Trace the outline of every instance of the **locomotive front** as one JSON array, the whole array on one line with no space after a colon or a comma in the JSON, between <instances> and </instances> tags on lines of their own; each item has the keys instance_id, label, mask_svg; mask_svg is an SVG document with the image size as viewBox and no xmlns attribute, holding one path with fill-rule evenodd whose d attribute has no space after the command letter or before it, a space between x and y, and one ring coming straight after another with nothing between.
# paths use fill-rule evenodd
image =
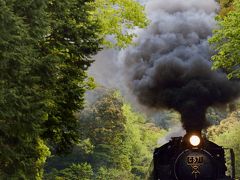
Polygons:
<instances>
[{"instance_id":1,"label":"locomotive front","mask_svg":"<svg viewBox=\"0 0 240 180\"><path fill-rule=\"evenodd\" d=\"M232 179L225 174L226 170L224 152L223 148L201 136L201 131L191 131L186 133L185 137L176 137L172 138L169 142L159 148L155 149L153 159L154 167L151 179L158 180L219 180Z\"/></svg>"}]
</instances>

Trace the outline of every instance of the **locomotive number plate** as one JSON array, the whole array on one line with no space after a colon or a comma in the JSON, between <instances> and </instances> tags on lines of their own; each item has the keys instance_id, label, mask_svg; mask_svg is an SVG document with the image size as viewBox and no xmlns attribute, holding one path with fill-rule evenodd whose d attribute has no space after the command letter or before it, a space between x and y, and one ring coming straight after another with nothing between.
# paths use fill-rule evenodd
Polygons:
<instances>
[{"instance_id":1,"label":"locomotive number plate","mask_svg":"<svg viewBox=\"0 0 240 180\"><path fill-rule=\"evenodd\" d=\"M203 161L204 157L202 156L187 156L187 164L192 166L193 165L202 165L203 163Z\"/></svg>"}]
</instances>

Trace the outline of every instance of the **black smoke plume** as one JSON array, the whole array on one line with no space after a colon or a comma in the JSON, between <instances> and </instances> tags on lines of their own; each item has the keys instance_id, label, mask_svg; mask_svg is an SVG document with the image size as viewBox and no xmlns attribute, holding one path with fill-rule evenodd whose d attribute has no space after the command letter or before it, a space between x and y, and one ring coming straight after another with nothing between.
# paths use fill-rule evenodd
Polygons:
<instances>
[{"instance_id":1,"label":"black smoke plume","mask_svg":"<svg viewBox=\"0 0 240 180\"><path fill-rule=\"evenodd\" d=\"M239 93L239 83L228 80L223 72L211 70L210 54L207 40L215 26L214 16L217 5L214 0L207 0L202 2L198 0L172 0L168 1L162 0L155 0L147 5L148 14L152 22L147 30L142 31L136 41L138 45L127 49L123 54L125 60L129 87L136 96L140 103L150 108L161 108L174 109L180 113L183 126L186 130L200 130L204 128L208 125L205 116L206 111L209 106L214 106L228 103L238 97Z\"/></svg>"}]
</instances>

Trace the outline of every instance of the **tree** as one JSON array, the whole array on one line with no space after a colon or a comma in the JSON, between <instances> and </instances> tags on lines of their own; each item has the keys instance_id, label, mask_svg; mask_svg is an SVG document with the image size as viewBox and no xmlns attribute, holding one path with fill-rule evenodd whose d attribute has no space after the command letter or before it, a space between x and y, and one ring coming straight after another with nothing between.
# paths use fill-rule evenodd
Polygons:
<instances>
[{"instance_id":1,"label":"tree","mask_svg":"<svg viewBox=\"0 0 240 180\"><path fill-rule=\"evenodd\" d=\"M134 180L137 178L132 174L131 173L131 172L124 170L114 169L112 168L100 167L97 172L96 177L95 179L98 180L114 180L112 179L124 180L128 179L129 180Z\"/></svg>"},{"instance_id":2,"label":"tree","mask_svg":"<svg viewBox=\"0 0 240 180\"><path fill-rule=\"evenodd\" d=\"M84 94L86 90L93 87L93 82L91 78L88 78L86 71L93 61L91 57L98 52L101 48L106 32L102 21L94 15L97 7L93 0L65 0L61 1L53 0L23 0L20 2L13 0L0 0L0 51L0 62L1 72L0 81L1 85L0 94L0 179L6 179L6 177L28 179L41 179L42 175L42 168L46 158L50 153L49 149L54 153L59 153L68 152L72 149L73 145L79 142L78 124L75 113L84 106Z\"/></svg>"},{"instance_id":3,"label":"tree","mask_svg":"<svg viewBox=\"0 0 240 180\"><path fill-rule=\"evenodd\" d=\"M217 144L226 148L233 148L233 149L235 153L236 163L235 168L236 166L236 177L239 177L240 175L240 152L240 148L239 143L240 145L240 118L239 113L240 112L236 111L232 113L231 113L229 117L223 120L220 124L221 125L212 126L212 127L208 129L208 137ZM229 165L230 164L227 160L227 164ZM231 167L228 167L228 171L230 168ZM226 159L229 160L229 159L230 158Z\"/></svg>"},{"instance_id":4,"label":"tree","mask_svg":"<svg viewBox=\"0 0 240 180\"><path fill-rule=\"evenodd\" d=\"M117 94L111 91L101 96L93 105L83 111L80 117L80 127L81 137L85 139L89 138L91 142L94 146L93 154L89 156L89 161L95 165L95 167L108 166L125 169L129 169L130 163L126 154L123 152L126 147L124 143L126 137L125 126L126 120L121 109L123 105L122 99L119 99Z\"/></svg>"},{"instance_id":5,"label":"tree","mask_svg":"<svg viewBox=\"0 0 240 180\"><path fill-rule=\"evenodd\" d=\"M79 145L75 146L73 153L63 158L55 156L55 157L49 159L47 169L56 168L59 170L70 167L72 163L81 163L88 162L93 169L94 175L94 179L143 179L147 171L152 159L152 152L157 143L158 138L160 138L165 133L151 123L146 123L145 116L133 111L130 105L125 103L121 96L116 91L106 91L99 94L95 102L93 102L80 113L79 120L79 133L81 134L81 138L83 139Z\"/></svg>"},{"instance_id":6,"label":"tree","mask_svg":"<svg viewBox=\"0 0 240 180\"><path fill-rule=\"evenodd\" d=\"M225 16L228 12L233 10L233 1L235 0L218 0L219 4L220 4L220 8L219 15L221 16Z\"/></svg>"},{"instance_id":7,"label":"tree","mask_svg":"<svg viewBox=\"0 0 240 180\"><path fill-rule=\"evenodd\" d=\"M97 21L91 19L90 15L94 8L86 3L91 1L66 0L64 1L50 0L46 11L49 16L49 31L39 43L40 54L41 60L36 68L41 75L41 85L42 91L47 99L47 105L48 117L44 124L44 128L45 130L42 135L43 138L48 140L49 143L57 153L66 152L70 151L73 145L79 141L79 137L77 131L77 121L74 114L80 109L82 109L84 104L84 95L85 91L93 86L92 80L87 78L86 71L92 62L91 56L98 52L100 49L101 40L98 36L99 30L99 25Z\"/></svg>"},{"instance_id":8,"label":"tree","mask_svg":"<svg viewBox=\"0 0 240 180\"><path fill-rule=\"evenodd\" d=\"M163 137L166 132L163 130L159 128L154 124L147 121L146 117L143 116L143 114L136 112L133 111L132 107L128 104L125 103L122 108L123 113L126 119L126 130L127 134L126 143L129 148L129 157L131 160L131 173L135 175L135 179L144 179L151 163L153 152L157 145L157 141L162 137Z\"/></svg>"},{"instance_id":9,"label":"tree","mask_svg":"<svg viewBox=\"0 0 240 180\"><path fill-rule=\"evenodd\" d=\"M221 68L225 70L228 75L228 78L239 78L240 76L240 70L239 66L240 60L239 52L240 44L240 39L239 35L240 29L240 2L236 0L233 4L234 8L234 10L230 12L225 16L224 17L218 16L217 17L218 24L220 29L214 30L213 35L209 40L210 43L212 47L216 52L216 54L212 56L213 63L213 67L216 69Z\"/></svg>"},{"instance_id":10,"label":"tree","mask_svg":"<svg viewBox=\"0 0 240 180\"><path fill-rule=\"evenodd\" d=\"M14 1L8 1L0 0L0 65L1 71L0 82L1 86L0 91L0 162L0 179L41 179L43 166L46 158L49 154L48 148L42 140L40 136L42 130L41 126L46 119L46 113L44 110L45 106L43 97L38 88L38 82L39 76L33 72L33 67L39 57L35 50L35 46L41 36L43 36L45 30L44 25L45 23L44 19L45 15L43 10L46 5L46 1L36 1L32 2L24 0L21 7ZM31 21L32 16L37 18L36 22ZM39 26L43 27L39 32ZM25 11L29 13L27 15Z\"/></svg>"},{"instance_id":11,"label":"tree","mask_svg":"<svg viewBox=\"0 0 240 180\"><path fill-rule=\"evenodd\" d=\"M93 178L93 173L91 165L87 164L89 163L85 163L75 164L73 163L72 165L67 168L64 169L59 171L55 169L50 173L47 175L46 175L44 179L53 180L80 180L78 179L85 180L89 180Z\"/></svg>"},{"instance_id":12,"label":"tree","mask_svg":"<svg viewBox=\"0 0 240 180\"><path fill-rule=\"evenodd\" d=\"M93 3L95 7L97 7L93 13L93 18L97 18L99 20L101 28L101 35L104 39L104 44L110 47L125 47L131 43L133 39L136 35L133 30L137 27L140 28L145 28L148 23L148 19L147 21L146 16L144 13L144 7L140 5L137 1L131 0L97 0ZM104 38L107 36L109 38Z\"/></svg>"},{"instance_id":13,"label":"tree","mask_svg":"<svg viewBox=\"0 0 240 180\"><path fill-rule=\"evenodd\" d=\"M101 39L98 38L98 22L90 19L89 14L94 7L86 4L86 1L49 1L45 0L39 1L34 1L25 0L20 3L13 1L5 1L1 0L1 62L1 99L0 103L1 109L1 176L6 176L32 179L41 177L44 160L49 153L46 144L51 145L52 149L58 152L64 152L69 150L78 139L76 127L77 120L74 116L75 112L83 107L83 98L85 90L91 85L86 80L86 70L92 62L90 56L94 54L100 49Z\"/></svg>"},{"instance_id":14,"label":"tree","mask_svg":"<svg viewBox=\"0 0 240 180\"><path fill-rule=\"evenodd\" d=\"M51 145L59 152L66 152L70 150L73 144L77 143L79 139L78 134L76 129L77 125L77 121L75 117L75 112L83 108L84 100L84 94L87 89L94 87L92 79L87 77L86 71L93 61L91 57L101 49L102 41L108 33L117 36L123 35L117 39L117 45L122 46L130 43L128 35L122 34L122 26L127 25L129 29L139 26L143 27L145 24L145 17L143 13L143 8L139 5L131 0L125 1L112 1L106 0L103 2L88 0L80 0L63 1L51 0L48 4L47 12L50 18L49 31L40 43L41 55L42 60L40 65L39 71L43 70L42 78L43 86L43 90L48 98L48 120L44 123L46 131L44 132L42 138L50 140ZM119 16L113 21L116 23L107 23L110 17L115 17L117 11ZM112 11L117 6L122 7L116 11ZM133 13L131 5L137 9ZM101 16L107 12L107 16ZM108 3L108 6L101 6ZM110 31L113 27L115 31ZM132 14L138 15L130 15L130 10ZM127 39L123 39L126 35Z\"/></svg>"}]
</instances>

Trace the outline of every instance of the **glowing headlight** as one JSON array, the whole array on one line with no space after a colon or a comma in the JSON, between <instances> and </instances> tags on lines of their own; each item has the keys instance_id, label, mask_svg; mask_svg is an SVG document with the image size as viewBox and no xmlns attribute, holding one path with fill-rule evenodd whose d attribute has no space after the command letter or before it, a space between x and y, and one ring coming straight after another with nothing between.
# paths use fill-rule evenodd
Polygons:
<instances>
[{"instance_id":1,"label":"glowing headlight","mask_svg":"<svg viewBox=\"0 0 240 180\"><path fill-rule=\"evenodd\" d=\"M200 138L198 136L194 135L192 135L189 140L190 140L191 145L196 146L198 146L200 143Z\"/></svg>"}]
</instances>

